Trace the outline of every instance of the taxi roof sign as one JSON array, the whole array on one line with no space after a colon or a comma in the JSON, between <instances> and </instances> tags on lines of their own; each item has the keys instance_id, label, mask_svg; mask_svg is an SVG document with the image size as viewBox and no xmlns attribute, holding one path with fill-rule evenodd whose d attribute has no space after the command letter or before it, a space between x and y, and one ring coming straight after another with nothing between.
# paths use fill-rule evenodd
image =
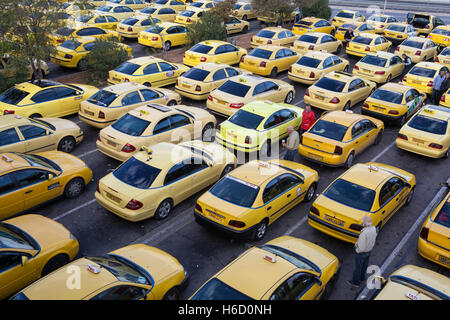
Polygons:
<instances>
[{"instance_id":1,"label":"taxi roof sign","mask_svg":"<svg viewBox=\"0 0 450 320\"><path fill-rule=\"evenodd\" d=\"M373 171L378 172L378 168L377 167L373 165L369 165L369 167L368 165L369 171Z\"/></svg>"},{"instance_id":2,"label":"taxi roof sign","mask_svg":"<svg viewBox=\"0 0 450 320\"><path fill-rule=\"evenodd\" d=\"M277 261L275 256L270 255L266 254L264 257L264 259L272 263L275 263Z\"/></svg>"},{"instance_id":3,"label":"taxi roof sign","mask_svg":"<svg viewBox=\"0 0 450 320\"><path fill-rule=\"evenodd\" d=\"M100 269L90 264L89 264L87 269L92 273L96 274L100 273Z\"/></svg>"},{"instance_id":4,"label":"taxi roof sign","mask_svg":"<svg viewBox=\"0 0 450 320\"><path fill-rule=\"evenodd\" d=\"M14 160L9 157L5 155L1 155L3 156L1 157L3 161L10 162L14 162L12 161Z\"/></svg>"}]
</instances>

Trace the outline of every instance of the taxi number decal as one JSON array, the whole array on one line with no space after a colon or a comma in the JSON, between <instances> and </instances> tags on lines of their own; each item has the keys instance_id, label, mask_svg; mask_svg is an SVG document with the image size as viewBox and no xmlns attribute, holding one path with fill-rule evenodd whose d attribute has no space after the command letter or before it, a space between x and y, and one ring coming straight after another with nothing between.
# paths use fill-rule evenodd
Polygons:
<instances>
[{"instance_id":1,"label":"taxi number decal","mask_svg":"<svg viewBox=\"0 0 450 320\"><path fill-rule=\"evenodd\" d=\"M302 192L302 188L300 187L298 187L296 192L298 197L299 196L300 196Z\"/></svg>"},{"instance_id":2,"label":"taxi number decal","mask_svg":"<svg viewBox=\"0 0 450 320\"><path fill-rule=\"evenodd\" d=\"M168 71L167 73L166 71L166 76L169 77L175 76L173 75L175 74L174 71Z\"/></svg>"},{"instance_id":3,"label":"taxi number decal","mask_svg":"<svg viewBox=\"0 0 450 320\"><path fill-rule=\"evenodd\" d=\"M420 97L417 97L411 101L407 103L407 115L411 114L416 108L418 106L420 99Z\"/></svg>"}]
</instances>

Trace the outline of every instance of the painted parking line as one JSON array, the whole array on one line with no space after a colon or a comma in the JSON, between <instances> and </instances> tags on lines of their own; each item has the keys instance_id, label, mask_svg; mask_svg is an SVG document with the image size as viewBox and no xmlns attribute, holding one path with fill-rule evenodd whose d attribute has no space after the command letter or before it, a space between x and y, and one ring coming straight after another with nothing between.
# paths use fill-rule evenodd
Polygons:
<instances>
[{"instance_id":1,"label":"painted parking line","mask_svg":"<svg viewBox=\"0 0 450 320\"><path fill-rule=\"evenodd\" d=\"M98 151L98 149L95 149L88 151L80 155L75 155L76 157L81 158L82 158L88 155Z\"/></svg>"},{"instance_id":2,"label":"painted parking line","mask_svg":"<svg viewBox=\"0 0 450 320\"><path fill-rule=\"evenodd\" d=\"M92 204L92 203L96 202L96 200L95 198L91 200L87 202L86 202L83 204L61 214L56 217L52 219L56 221L57 221L70 214L79 210Z\"/></svg>"}]
</instances>

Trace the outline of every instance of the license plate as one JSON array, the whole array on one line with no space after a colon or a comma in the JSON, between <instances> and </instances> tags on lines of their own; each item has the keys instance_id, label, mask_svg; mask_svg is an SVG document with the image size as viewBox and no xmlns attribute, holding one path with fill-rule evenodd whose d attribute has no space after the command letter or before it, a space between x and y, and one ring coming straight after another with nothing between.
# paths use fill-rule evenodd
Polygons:
<instances>
[{"instance_id":1,"label":"license plate","mask_svg":"<svg viewBox=\"0 0 450 320\"><path fill-rule=\"evenodd\" d=\"M384 108L376 106L373 106L373 109L379 111L383 111L384 109Z\"/></svg>"},{"instance_id":2,"label":"license plate","mask_svg":"<svg viewBox=\"0 0 450 320\"><path fill-rule=\"evenodd\" d=\"M120 79L118 78L112 77L112 80L115 81L120 81Z\"/></svg>"},{"instance_id":3,"label":"license plate","mask_svg":"<svg viewBox=\"0 0 450 320\"><path fill-rule=\"evenodd\" d=\"M413 141L418 143L422 143L423 145L424 142L425 141L420 139L414 138L412 138Z\"/></svg>"},{"instance_id":4,"label":"license plate","mask_svg":"<svg viewBox=\"0 0 450 320\"><path fill-rule=\"evenodd\" d=\"M190 85L182 84L182 86L186 88L190 88L191 86Z\"/></svg>"},{"instance_id":5,"label":"license plate","mask_svg":"<svg viewBox=\"0 0 450 320\"><path fill-rule=\"evenodd\" d=\"M121 199L107 192L106 193L106 197L114 201L115 202L120 203Z\"/></svg>"},{"instance_id":6,"label":"license plate","mask_svg":"<svg viewBox=\"0 0 450 320\"><path fill-rule=\"evenodd\" d=\"M448 259L448 258L444 256L438 255L437 260L441 262L442 263L447 264L445 265L450 265L450 259Z\"/></svg>"},{"instance_id":7,"label":"license plate","mask_svg":"<svg viewBox=\"0 0 450 320\"><path fill-rule=\"evenodd\" d=\"M262 43L264 42L260 40L256 40L257 43Z\"/></svg>"},{"instance_id":8,"label":"license plate","mask_svg":"<svg viewBox=\"0 0 450 320\"><path fill-rule=\"evenodd\" d=\"M230 137L235 138L237 138L237 135L230 133L226 134Z\"/></svg>"},{"instance_id":9,"label":"license plate","mask_svg":"<svg viewBox=\"0 0 450 320\"><path fill-rule=\"evenodd\" d=\"M220 103L218 104L226 105L227 103L223 101L219 100L216 100L216 102Z\"/></svg>"},{"instance_id":10,"label":"license plate","mask_svg":"<svg viewBox=\"0 0 450 320\"><path fill-rule=\"evenodd\" d=\"M358 50L362 47L358 46L353 46L353 49L356 49Z\"/></svg>"},{"instance_id":11,"label":"license plate","mask_svg":"<svg viewBox=\"0 0 450 320\"><path fill-rule=\"evenodd\" d=\"M412 80L412 83L419 84L423 83L422 82L418 80Z\"/></svg>"},{"instance_id":12,"label":"license plate","mask_svg":"<svg viewBox=\"0 0 450 320\"><path fill-rule=\"evenodd\" d=\"M320 156L313 153L308 153L308 156L309 158L321 161L323 161L323 156Z\"/></svg>"},{"instance_id":13,"label":"license plate","mask_svg":"<svg viewBox=\"0 0 450 320\"><path fill-rule=\"evenodd\" d=\"M304 50L306 48L302 46L297 46L297 49L302 50Z\"/></svg>"},{"instance_id":14,"label":"license plate","mask_svg":"<svg viewBox=\"0 0 450 320\"><path fill-rule=\"evenodd\" d=\"M111 145L111 146L115 147L118 145L116 143L107 139L106 140L107 144Z\"/></svg>"},{"instance_id":15,"label":"license plate","mask_svg":"<svg viewBox=\"0 0 450 320\"><path fill-rule=\"evenodd\" d=\"M323 101L325 98L325 97L317 95L316 94L316 98Z\"/></svg>"},{"instance_id":16,"label":"license plate","mask_svg":"<svg viewBox=\"0 0 450 320\"><path fill-rule=\"evenodd\" d=\"M214 220L221 222L225 219L224 218L212 212L208 211L208 213L209 217L213 219Z\"/></svg>"},{"instance_id":17,"label":"license plate","mask_svg":"<svg viewBox=\"0 0 450 320\"><path fill-rule=\"evenodd\" d=\"M450 64L450 60L446 59L445 59L441 61L445 64Z\"/></svg>"},{"instance_id":18,"label":"license plate","mask_svg":"<svg viewBox=\"0 0 450 320\"><path fill-rule=\"evenodd\" d=\"M325 219L330 222L332 222L332 223L337 225L342 226L344 225L344 221L337 219L333 217L331 217L327 215L325 215Z\"/></svg>"},{"instance_id":19,"label":"license plate","mask_svg":"<svg viewBox=\"0 0 450 320\"><path fill-rule=\"evenodd\" d=\"M361 68L362 71L366 73L370 73L371 71L370 70Z\"/></svg>"},{"instance_id":20,"label":"license plate","mask_svg":"<svg viewBox=\"0 0 450 320\"><path fill-rule=\"evenodd\" d=\"M85 110L84 111L85 113L90 116L94 116L94 112L89 111Z\"/></svg>"}]
</instances>

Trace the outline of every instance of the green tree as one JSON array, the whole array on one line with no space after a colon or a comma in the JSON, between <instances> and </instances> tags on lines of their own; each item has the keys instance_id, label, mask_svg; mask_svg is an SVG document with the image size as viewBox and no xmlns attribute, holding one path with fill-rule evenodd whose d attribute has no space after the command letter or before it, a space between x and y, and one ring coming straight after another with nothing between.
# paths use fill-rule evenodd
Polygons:
<instances>
[{"instance_id":1,"label":"green tree","mask_svg":"<svg viewBox=\"0 0 450 320\"><path fill-rule=\"evenodd\" d=\"M293 2L284 0L251 0L252 7L256 10L259 16L270 18L271 25L272 24L282 25L285 21L290 20L291 15L297 7Z\"/></svg>"},{"instance_id":2,"label":"green tree","mask_svg":"<svg viewBox=\"0 0 450 320\"><path fill-rule=\"evenodd\" d=\"M29 65L25 59L16 57L17 56L12 56L7 58L7 62L4 68L0 70L0 92L4 91L18 83L21 83L29 80L30 73L28 67L24 67L24 65Z\"/></svg>"},{"instance_id":3,"label":"green tree","mask_svg":"<svg viewBox=\"0 0 450 320\"><path fill-rule=\"evenodd\" d=\"M227 41L227 33L223 21L221 17L207 10L201 17L199 22L192 25L188 26L188 42L187 46L191 46L202 41L211 40L218 40Z\"/></svg>"},{"instance_id":4,"label":"green tree","mask_svg":"<svg viewBox=\"0 0 450 320\"><path fill-rule=\"evenodd\" d=\"M236 0L224 0L220 2L217 5L211 9L210 12L220 17L222 21L226 22L232 14L234 10L234 6L236 2Z\"/></svg>"},{"instance_id":5,"label":"green tree","mask_svg":"<svg viewBox=\"0 0 450 320\"><path fill-rule=\"evenodd\" d=\"M303 17L307 17L311 16L328 20L330 19L332 10L329 6L329 0L294 0L297 6L302 9Z\"/></svg>"}]
</instances>

